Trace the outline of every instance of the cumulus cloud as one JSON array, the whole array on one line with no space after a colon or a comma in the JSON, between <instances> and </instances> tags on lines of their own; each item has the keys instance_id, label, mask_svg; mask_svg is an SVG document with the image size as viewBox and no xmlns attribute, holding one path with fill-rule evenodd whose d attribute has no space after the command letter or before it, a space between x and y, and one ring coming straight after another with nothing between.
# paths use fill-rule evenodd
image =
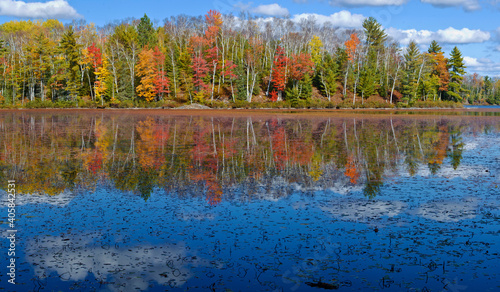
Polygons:
<instances>
[{"instance_id":1,"label":"cumulus cloud","mask_svg":"<svg viewBox=\"0 0 500 292\"><path fill-rule=\"evenodd\" d=\"M269 16L273 16L284 17L288 16L290 14L287 8L282 7L278 4L274 3L275 4L261 5L260 5L254 8L250 8L249 11L252 13Z\"/></svg>"},{"instance_id":2,"label":"cumulus cloud","mask_svg":"<svg viewBox=\"0 0 500 292\"><path fill-rule=\"evenodd\" d=\"M443 30L434 31L424 30L414 30L416 29L402 30L391 28L387 29L387 33L402 44L407 45L412 40L416 41L419 44L429 44L433 39L440 43L457 44L480 43L490 40L491 36L489 32L482 31L478 29L476 30L465 28L459 30L452 27L450 27Z\"/></svg>"},{"instance_id":3,"label":"cumulus cloud","mask_svg":"<svg viewBox=\"0 0 500 292\"><path fill-rule=\"evenodd\" d=\"M436 7L444 8L451 7L458 7L462 6L465 11L474 11L480 9L481 7L478 0L421 0L421 2L430 4Z\"/></svg>"},{"instance_id":4,"label":"cumulus cloud","mask_svg":"<svg viewBox=\"0 0 500 292\"><path fill-rule=\"evenodd\" d=\"M481 65L478 60L479 59L471 57L465 56L463 57L464 63L467 67L476 67Z\"/></svg>"},{"instance_id":5,"label":"cumulus cloud","mask_svg":"<svg viewBox=\"0 0 500 292\"><path fill-rule=\"evenodd\" d=\"M360 14L351 14L351 12L344 10L330 15L330 16L311 13L306 13L294 15L292 18L293 21L298 22L303 19L307 19L313 16L317 22L322 25L328 22L332 24L333 26L354 28L358 28L362 27L362 23L366 17Z\"/></svg>"},{"instance_id":6,"label":"cumulus cloud","mask_svg":"<svg viewBox=\"0 0 500 292\"><path fill-rule=\"evenodd\" d=\"M437 30L437 39L444 43L455 43L459 44L470 43L481 43L490 40L490 33L488 32L482 31L478 29L476 30L471 30L467 28L464 28L460 30L454 28L450 27L443 30Z\"/></svg>"},{"instance_id":7,"label":"cumulus cloud","mask_svg":"<svg viewBox=\"0 0 500 292\"><path fill-rule=\"evenodd\" d=\"M10 16L24 18L55 18L68 19L83 18L73 7L72 8L66 0L54 0L46 2L29 2L10 0L0 0L0 15L5 16Z\"/></svg>"},{"instance_id":8,"label":"cumulus cloud","mask_svg":"<svg viewBox=\"0 0 500 292\"><path fill-rule=\"evenodd\" d=\"M408 2L408 0L333 0L329 1L330 5L335 6L346 6L350 7L371 6L400 6Z\"/></svg>"},{"instance_id":9,"label":"cumulus cloud","mask_svg":"<svg viewBox=\"0 0 500 292\"><path fill-rule=\"evenodd\" d=\"M476 72L481 73L487 75L494 75L498 76L500 73L500 63L496 63L490 59L486 58L477 58L466 56L463 57L463 58L465 66L467 66L467 71L470 72Z\"/></svg>"}]
</instances>

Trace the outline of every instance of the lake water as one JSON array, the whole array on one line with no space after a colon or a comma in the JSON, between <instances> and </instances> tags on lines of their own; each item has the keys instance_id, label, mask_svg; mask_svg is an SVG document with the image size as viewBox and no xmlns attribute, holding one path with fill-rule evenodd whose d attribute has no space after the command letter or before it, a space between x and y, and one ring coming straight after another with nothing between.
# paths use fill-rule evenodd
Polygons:
<instances>
[{"instance_id":1,"label":"lake water","mask_svg":"<svg viewBox=\"0 0 500 292\"><path fill-rule=\"evenodd\" d=\"M326 289L402 291L498 291L500 287L500 139L500 119L498 112L469 109L464 111L414 112L296 112L292 113L228 111L207 112L151 111L0 111L0 159L1 211L0 290L27 291L319 291ZM9 227L7 181L16 180L15 232ZM15 233L15 286L9 283L9 236Z\"/></svg>"}]
</instances>

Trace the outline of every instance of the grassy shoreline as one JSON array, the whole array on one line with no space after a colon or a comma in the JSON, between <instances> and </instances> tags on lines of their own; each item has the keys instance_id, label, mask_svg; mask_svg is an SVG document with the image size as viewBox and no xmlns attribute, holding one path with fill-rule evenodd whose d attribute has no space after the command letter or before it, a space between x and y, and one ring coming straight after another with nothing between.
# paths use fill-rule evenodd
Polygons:
<instances>
[{"instance_id":1,"label":"grassy shoreline","mask_svg":"<svg viewBox=\"0 0 500 292\"><path fill-rule=\"evenodd\" d=\"M352 103L348 101L339 102L317 101L319 100L291 102L290 101L268 102L252 102L238 101L234 102L212 101L206 101L198 104L180 103L173 101L164 101L144 103L123 102L121 103L106 103L102 104L90 102L74 102L64 101L54 102L53 101L36 101L13 105L9 104L0 104L0 109L175 109L179 108L194 109L321 109L402 109L458 109L463 108L463 104L449 101L418 101L411 104L400 103L392 104L385 102L372 102L374 101Z\"/></svg>"}]
</instances>

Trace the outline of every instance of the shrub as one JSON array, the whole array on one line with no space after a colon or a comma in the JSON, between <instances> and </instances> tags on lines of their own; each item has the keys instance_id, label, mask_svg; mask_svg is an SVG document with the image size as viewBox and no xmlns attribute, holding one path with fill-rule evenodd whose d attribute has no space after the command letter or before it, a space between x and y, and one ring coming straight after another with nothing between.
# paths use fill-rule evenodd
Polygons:
<instances>
[{"instance_id":1,"label":"shrub","mask_svg":"<svg viewBox=\"0 0 500 292\"><path fill-rule=\"evenodd\" d=\"M95 108L97 107L96 103L90 100L79 100L78 103L78 107L81 108Z\"/></svg>"},{"instance_id":2,"label":"shrub","mask_svg":"<svg viewBox=\"0 0 500 292\"><path fill-rule=\"evenodd\" d=\"M235 102L231 102L230 105L233 108L248 108L250 105L251 104L246 101L242 100L236 100Z\"/></svg>"},{"instance_id":3,"label":"shrub","mask_svg":"<svg viewBox=\"0 0 500 292\"><path fill-rule=\"evenodd\" d=\"M460 103L458 103L451 101L435 101L429 100L427 101L417 101L412 104L413 107L420 108L460 108L464 106Z\"/></svg>"},{"instance_id":4,"label":"shrub","mask_svg":"<svg viewBox=\"0 0 500 292\"><path fill-rule=\"evenodd\" d=\"M379 101L369 101L365 102L358 107L362 108L394 108L394 105L392 104Z\"/></svg>"},{"instance_id":5,"label":"shrub","mask_svg":"<svg viewBox=\"0 0 500 292\"><path fill-rule=\"evenodd\" d=\"M119 108L133 108L134 106L134 102L131 100L125 100L121 101L118 105Z\"/></svg>"},{"instance_id":6,"label":"shrub","mask_svg":"<svg viewBox=\"0 0 500 292\"><path fill-rule=\"evenodd\" d=\"M396 104L396 108L409 108L409 105L405 103L401 102L399 102Z\"/></svg>"}]
</instances>

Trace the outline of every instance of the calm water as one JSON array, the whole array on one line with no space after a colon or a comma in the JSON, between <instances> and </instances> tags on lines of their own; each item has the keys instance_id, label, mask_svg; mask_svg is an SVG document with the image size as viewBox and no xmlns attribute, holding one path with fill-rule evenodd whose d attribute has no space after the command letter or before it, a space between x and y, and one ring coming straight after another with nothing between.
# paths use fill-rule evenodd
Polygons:
<instances>
[{"instance_id":1,"label":"calm water","mask_svg":"<svg viewBox=\"0 0 500 292\"><path fill-rule=\"evenodd\" d=\"M312 115L206 116L168 115L153 111L148 114L125 112L0 112L0 192L2 199L0 232L3 236L0 254L0 289L23 291L139 291L321 291L325 289L404 291L498 291L500 287L500 187L500 118L496 115L471 114L473 110L463 114L404 115L400 114ZM16 179L16 287L7 282L9 232L6 184L9 179Z\"/></svg>"}]
</instances>

